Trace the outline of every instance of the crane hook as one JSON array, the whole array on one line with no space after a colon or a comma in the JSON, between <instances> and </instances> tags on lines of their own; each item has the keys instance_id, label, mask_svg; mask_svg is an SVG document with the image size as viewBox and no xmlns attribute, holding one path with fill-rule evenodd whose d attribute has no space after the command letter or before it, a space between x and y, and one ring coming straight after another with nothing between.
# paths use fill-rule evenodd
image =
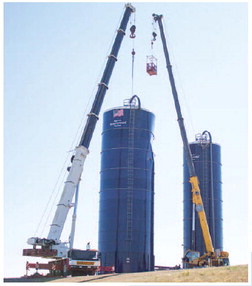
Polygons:
<instances>
[{"instance_id":1,"label":"crane hook","mask_svg":"<svg viewBox=\"0 0 252 286\"><path fill-rule=\"evenodd\" d=\"M134 38L137 36L134 34L136 30L136 26L134 25L132 25L130 29L131 34L130 37L130 38Z\"/></svg>"},{"instance_id":2,"label":"crane hook","mask_svg":"<svg viewBox=\"0 0 252 286\"><path fill-rule=\"evenodd\" d=\"M154 32L152 34L153 38L152 41L156 41L157 34Z\"/></svg>"}]
</instances>

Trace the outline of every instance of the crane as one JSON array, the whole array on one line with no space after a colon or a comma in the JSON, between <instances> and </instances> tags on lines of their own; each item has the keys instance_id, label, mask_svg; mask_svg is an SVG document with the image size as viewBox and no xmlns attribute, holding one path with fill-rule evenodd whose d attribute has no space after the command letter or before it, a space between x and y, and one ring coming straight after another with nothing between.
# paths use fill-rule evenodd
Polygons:
<instances>
[{"instance_id":1,"label":"crane","mask_svg":"<svg viewBox=\"0 0 252 286\"><path fill-rule=\"evenodd\" d=\"M47 238L32 237L26 242L34 247L31 249L24 249L22 255L57 259L70 258L70 254L78 258L81 256L90 257L97 261L98 254L96 250L93 254L84 252L75 251L68 246L68 242L61 242L60 238L62 233L69 210L72 206L77 205L78 187L81 177L85 160L89 152L89 148L90 144L96 124L99 118L99 114L108 86L117 58L118 54L125 32L131 13L135 12L135 8L129 3L125 5L125 10L110 53L100 82L98 85L98 89L85 125L79 144L74 150L74 154L71 159L71 166L64 185L63 191L56 210ZM72 248L74 235L75 221L75 217L76 213L74 212L72 229L70 237L70 245ZM72 201L75 194L75 203L72 203ZM84 265L81 261L78 265ZM66 264L59 262L60 265ZM94 265L89 263L86 265Z\"/></svg>"},{"instance_id":2,"label":"crane","mask_svg":"<svg viewBox=\"0 0 252 286\"><path fill-rule=\"evenodd\" d=\"M208 265L209 266L216 266L229 265L229 253L224 251L215 251L213 245L211 236L205 212L200 190L198 178L196 174L191 152L188 141L185 127L177 92L171 64L168 51L162 20L163 16L162 15L152 14L154 21L158 23L159 28L166 62L166 66L168 73L170 83L175 106L180 131L189 172L191 187L193 208L197 211L206 250L205 254L201 256L199 252L194 250L189 249L185 251L183 259L186 267L195 267Z\"/></svg>"}]
</instances>

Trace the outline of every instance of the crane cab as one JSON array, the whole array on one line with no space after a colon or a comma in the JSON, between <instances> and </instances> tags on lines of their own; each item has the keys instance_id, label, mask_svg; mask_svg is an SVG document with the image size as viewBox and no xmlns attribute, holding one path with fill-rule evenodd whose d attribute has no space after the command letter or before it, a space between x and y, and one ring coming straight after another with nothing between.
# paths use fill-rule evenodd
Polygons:
<instances>
[{"instance_id":1,"label":"crane cab","mask_svg":"<svg viewBox=\"0 0 252 286\"><path fill-rule=\"evenodd\" d=\"M150 76L155 75L157 75L157 60L152 54L151 56L147 56L146 71Z\"/></svg>"}]
</instances>

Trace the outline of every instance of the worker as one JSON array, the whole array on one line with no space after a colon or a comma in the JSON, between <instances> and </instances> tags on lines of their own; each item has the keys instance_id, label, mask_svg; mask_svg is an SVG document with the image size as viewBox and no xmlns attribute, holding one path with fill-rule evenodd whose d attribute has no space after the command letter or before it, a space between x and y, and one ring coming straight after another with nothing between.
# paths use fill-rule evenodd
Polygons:
<instances>
[{"instance_id":1,"label":"worker","mask_svg":"<svg viewBox=\"0 0 252 286\"><path fill-rule=\"evenodd\" d=\"M38 261L37 263L36 261L35 268L37 273L38 273L39 265Z\"/></svg>"}]
</instances>

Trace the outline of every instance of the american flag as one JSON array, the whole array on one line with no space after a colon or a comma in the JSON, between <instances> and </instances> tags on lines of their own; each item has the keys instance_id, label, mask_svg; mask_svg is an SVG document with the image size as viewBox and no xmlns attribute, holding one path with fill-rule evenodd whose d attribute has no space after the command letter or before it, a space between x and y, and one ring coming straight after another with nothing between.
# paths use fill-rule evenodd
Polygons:
<instances>
[{"instance_id":1,"label":"american flag","mask_svg":"<svg viewBox=\"0 0 252 286\"><path fill-rule=\"evenodd\" d=\"M119 110L115 110L114 109L113 114L114 119L116 117L120 117L124 115L124 110L122 109L117 109Z\"/></svg>"}]
</instances>

